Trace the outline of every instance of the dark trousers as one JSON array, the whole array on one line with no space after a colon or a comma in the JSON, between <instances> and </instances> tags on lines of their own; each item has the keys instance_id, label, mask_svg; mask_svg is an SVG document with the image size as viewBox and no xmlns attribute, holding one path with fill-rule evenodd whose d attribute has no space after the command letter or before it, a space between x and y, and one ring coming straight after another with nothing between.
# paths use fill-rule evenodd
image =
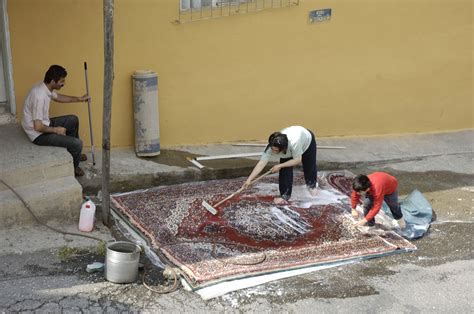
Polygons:
<instances>
[{"instance_id":1,"label":"dark trousers","mask_svg":"<svg viewBox=\"0 0 474 314\"><path fill-rule=\"evenodd\" d=\"M305 181L306 185L310 188L315 188L317 181L317 167L316 162L317 146L313 132L310 131L312 138L310 145L307 150L303 153L302 158L302 162L304 174ZM292 193L293 177L293 167L282 168L279 172L279 189L281 197L286 200L290 199ZM293 158L281 158L279 163L283 163Z\"/></svg>"},{"instance_id":2,"label":"dark trousers","mask_svg":"<svg viewBox=\"0 0 474 314\"><path fill-rule=\"evenodd\" d=\"M401 209L400 204L398 201L398 191L396 191L391 194L387 195L384 196L384 200L387 204L392 214L394 219L398 220L402 218L403 216ZM369 195L368 194L365 202L364 205L364 215L365 217L373 206L373 199L374 198ZM372 226L376 223L374 218L369 221L368 221L367 225Z\"/></svg>"},{"instance_id":3,"label":"dark trousers","mask_svg":"<svg viewBox=\"0 0 474 314\"><path fill-rule=\"evenodd\" d=\"M52 133L46 133L42 134L35 139L32 143L42 146L51 146L62 147L66 148L73 157L74 169L76 169L79 165L82 148L83 145L81 141L78 136L79 126L79 121L77 116L73 115L67 115L65 116L55 117L50 119L50 127L62 127L66 128L66 135L60 135Z\"/></svg>"}]
</instances>

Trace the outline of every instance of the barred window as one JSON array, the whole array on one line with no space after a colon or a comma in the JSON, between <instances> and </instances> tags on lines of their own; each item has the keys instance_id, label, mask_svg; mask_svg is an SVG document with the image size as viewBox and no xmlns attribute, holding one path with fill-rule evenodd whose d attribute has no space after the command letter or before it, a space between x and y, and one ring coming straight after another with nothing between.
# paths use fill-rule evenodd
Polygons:
<instances>
[{"instance_id":1,"label":"barred window","mask_svg":"<svg viewBox=\"0 0 474 314\"><path fill-rule=\"evenodd\" d=\"M294 6L299 4L299 0L179 0L179 10L177 22L184 23L199 20L215 18L260 11L268 9L280 8Z\"/></svg>"}]
</instances>

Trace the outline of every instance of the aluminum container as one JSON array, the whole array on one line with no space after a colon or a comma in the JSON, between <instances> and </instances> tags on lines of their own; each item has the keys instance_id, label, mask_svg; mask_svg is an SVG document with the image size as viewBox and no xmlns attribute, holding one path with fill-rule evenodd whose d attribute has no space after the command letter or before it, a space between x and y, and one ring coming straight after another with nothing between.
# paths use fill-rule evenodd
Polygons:
<instances>
[{"instance_id":1,"label":"aluminum container","mask_svg":"<svg viewBox=\"0 0 474 314\"><path fill-rule=\"evenodd\" d=\"M106 280L116 283L130 283L135 281L137 277L139 264L139 260L141 249L137 244L125 241L118 241L116 242L111 242L107 244L105 270L105 274Z\"/></svg>"}]
</instances>

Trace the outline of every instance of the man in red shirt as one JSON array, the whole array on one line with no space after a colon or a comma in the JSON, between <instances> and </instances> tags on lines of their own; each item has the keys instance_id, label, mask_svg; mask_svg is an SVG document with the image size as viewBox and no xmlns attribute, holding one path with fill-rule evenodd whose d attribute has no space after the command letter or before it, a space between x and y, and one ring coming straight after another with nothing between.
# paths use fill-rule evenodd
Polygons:
<instances>
[{"instance_id":1,"label":"man in red shirt","mask_svg":"<svg viewBox=\"0 0 474 314\"><path fill-rule=\"evenodd\" d=\"M356 218L360 217L358 213L355 209L360 200L361 196L366 196L366 200L364 203L364 217L357 225L361 226L366 224L372 227L375 223L375 217L382 207L383 201L387 203L393 216L397 221L401 229L405 229L405 223L398 199L398 193L397 189L398 185L396 178L384 172L377 172L367 175L358 175L353 181L353 191L351 196L352 208L352 215Z\"/></svg>"}]
</instances>

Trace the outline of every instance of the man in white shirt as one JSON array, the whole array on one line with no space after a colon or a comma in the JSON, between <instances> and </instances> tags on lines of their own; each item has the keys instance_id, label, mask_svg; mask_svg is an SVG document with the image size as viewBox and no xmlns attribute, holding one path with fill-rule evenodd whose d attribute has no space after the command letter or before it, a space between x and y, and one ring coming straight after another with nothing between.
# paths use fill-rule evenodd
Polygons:
<instances>
[{"instance_id":1,"label":"man in white shirt","mask_svg":"<svg viewBox=\"0 0 474 314\"><path fill-rule=\"evenodd\" d=\"M317 193L317 172L316 157L317 147L314 134L309 130L301 126L291 126L284 129L279 132L275 132L270 135L267 146L259 161L247 179L243 186L244 188L248 187L253 179L261 172L272 157L280 158L280 163L272 167L271 172L279 172L279 183L280 197L275 198L274 201L277 205L283 203L290 199L292 193L293 177L293 167L302 163L305 181L311 195L316 197Z\"/></svg>"},{"instance_id":2,"label":"man in white shirt","mask_svg":"<svg viewBox=\"0 0 474 314\"><path fill-rule=\"evenodd\" d=\"M33 86L29 92L25 100L23 110L22 126L25 132L33 143L42 146L56 146L66 148L71 154L73 158L75 176L81 176L85 174L79 166L79 162L87 160L86 155L82 154L82 141L78 138L79 122L78 117L74 115L69 115L49 118L49 108L51 99L61 103L83 102L90 98L87 94L81 97L61 95L55 92L64 86L67 73L65 69L58 65L52 65L45 74L43 82L38 83Z\"/></svg>"}]
</instances>

